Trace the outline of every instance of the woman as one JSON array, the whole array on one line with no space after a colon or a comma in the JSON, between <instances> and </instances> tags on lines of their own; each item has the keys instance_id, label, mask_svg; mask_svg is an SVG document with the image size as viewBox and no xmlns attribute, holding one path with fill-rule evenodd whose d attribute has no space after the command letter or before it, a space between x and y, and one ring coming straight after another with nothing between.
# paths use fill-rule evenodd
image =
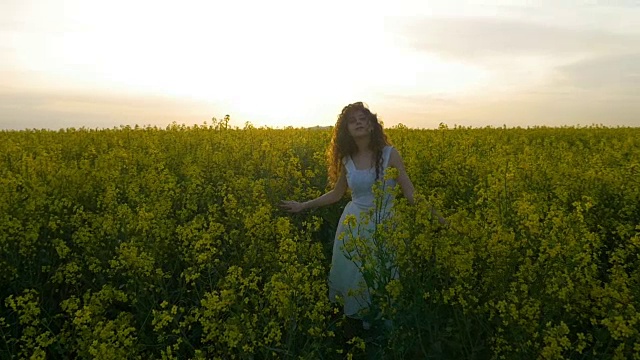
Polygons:
<instances>
[{"instance_id":1,"label":"woman","mask_svg":"<svg viewBox=\"0 0 640 360\"><path fill-rule=\"evenodd\" d=\"M352 201L346 205L339 222L334 242L331 268L329 278L330 300L335 303L339 297L344 300L344 314L353 318L360 318L360 310L367 308L370 302L370 297L360 267L361 263L354 254L353 245L346 251L344 246L347 241L358 237L371 240L375 223L388 216L391 210L392 196L390 191L385 192L385 201L375 203L374 185L378 179L387 190L399 183L403 196L413 205L414 188L405 170L401 156L395 148L391 146L377 118L362 102L356 102L343 108L334 128L328 155L330 180L334 189L317 198L303 203L295 201L283 201L280 206L290 212L297 213L307 209L328 205L339 201L345 193L347 188L351 189ZM384 172L387 167L397 168L397 178L384 180ZM376 215L368 221L367 213ZM353 220L355 216L355 227L353 221L345 223L345 219Z\"/></svg>"}]
</instances>

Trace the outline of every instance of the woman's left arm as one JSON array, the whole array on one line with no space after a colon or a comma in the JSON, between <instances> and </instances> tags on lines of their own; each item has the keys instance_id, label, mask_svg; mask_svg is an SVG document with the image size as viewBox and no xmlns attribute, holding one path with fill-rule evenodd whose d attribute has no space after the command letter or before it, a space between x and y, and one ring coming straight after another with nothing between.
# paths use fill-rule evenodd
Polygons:
<instances>
[{"instance_id":1,"label":"woman's left arm","mask_svg":"<svg viewBox=\"0 0 640 360\"><path fill-rule=\"evenodd\" d=\"M399 153L395 147L392 147L390 154L389 163L388 165L397 169L398 173L397 182L400 186L404 196L412 206L414 203L413 195L415 189L406 171L403 163L402 158Z\"/></svg>"}]
</instances>

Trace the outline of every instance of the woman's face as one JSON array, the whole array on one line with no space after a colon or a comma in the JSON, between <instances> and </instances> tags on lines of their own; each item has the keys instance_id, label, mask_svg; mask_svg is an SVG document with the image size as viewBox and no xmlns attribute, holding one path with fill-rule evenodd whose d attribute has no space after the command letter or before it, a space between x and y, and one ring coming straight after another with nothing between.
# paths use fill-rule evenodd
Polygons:
<instances>
[{"instance_id":1,"label":"woman's face","mask_svg":"<svg viewBox=\"0 0 640 360\"><path fill-rule=\"evenodd\" d=\"M372 125L368 118L363 111L359 110L354 112L347 120L348 122L348 130L350 135L354 138L359 138L363 137L370 136L372 128Z\"/></svg>"}]
</instances>

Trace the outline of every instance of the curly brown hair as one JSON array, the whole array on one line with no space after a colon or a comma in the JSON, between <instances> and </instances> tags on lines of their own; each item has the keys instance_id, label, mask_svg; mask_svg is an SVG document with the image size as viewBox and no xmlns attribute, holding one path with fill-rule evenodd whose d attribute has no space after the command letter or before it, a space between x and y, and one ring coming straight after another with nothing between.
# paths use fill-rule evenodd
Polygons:
<instances>
[{"instance_id":1,"label":"curly brown hair","mask_svg":"<svg viewBox=\"0 0 640 360\"><path fill-rule=\"evenodd\" d=\"M327 150L327 155L329 182L330 186L334 186L340 174L341 166L341 160L346 156L354 155L358 149L354 140L348 130L348 120L358 111L362 111L363 113L371 123L372 127L371 140L368 147L375 153L376 159L376 179L380 179L380 174L382 167L382 151L384 147L390 143L380 123L376 114L371 112L366 105L361 102L355 102L344 107L338 117L336 124L333 129L331 142Z\"/></svg>"}]
</instances>

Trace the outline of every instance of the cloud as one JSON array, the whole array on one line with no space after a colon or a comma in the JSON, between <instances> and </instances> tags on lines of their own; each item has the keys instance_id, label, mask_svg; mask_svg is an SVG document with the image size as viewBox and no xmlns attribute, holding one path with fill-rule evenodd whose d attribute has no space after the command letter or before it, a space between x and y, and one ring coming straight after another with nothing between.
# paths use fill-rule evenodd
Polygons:
<instances>
[{"instance_id":1,"label":"cloud","mask_svg":"<svg viewBox=\"0 0 640 360\"><path fill-rule=\"evenodd\" d=\"M636 0L607 0L605 1L598 1L594 3L591 4L591 6L606 7L615 7L632 8L636 8L636 9L640 7L640 3ZM574 1L569 2L575 5Z\"/></svg>"},{"instance_id":2,"label":"cloud","mask_svg":"<svg viewBox=\"0 0 640 360\"><path fill-rule=\"evenodd\" d=\"M557 68L557 84L560 86L567 86L596 91L613 91L631 96L635 97L640 102L640 51L639 53L616 55L610 55L587 59Z\"/></svg>"},{"instance_id":3,"label":"cloud","mask_svg":"<svg viewBox=\"0 0 640 360\"><path fill-rule=\"evenodd\" d=\"M575 9L574 22L561 20L571 19L567 12L557 12L558 20L553 22L553 12L548 8L532 8L527 16L524 7L500 16L482 17L399 17L386 20L385 27L403 40L404 44L418 53L434 54L455 62L462 62L487 69L492 75L480 90L468 96L451 95L455 102L437 102L433 97L423 96L394 100L403 104L404 122L410 126L418 126L421 122L431 127L441 122L471 126L491 125L495 126L560 125L592 124L640 126L640 35L638 31L624 31L626 26L615 26L609 16L623 10L605 9L606 20L596 13L603 9L596 7ZM630 5L619 1L616 6Z\"/></svg>"},{"instance_id":4,"label":"cloud","mask_svg":"<svg viewBox=\"0 0 640 360\"><path fill-rule=\"evenodd\" d=\"M579 54L607 53L626 51L630 48L637 48L640 43L640 34L619 34L600 29L586 29L566 28L554 25L518 21L505 18L481 18L477 17L461 18L405 18L389 18L384 25L390 30L398 33L407 45L418 51L424 51L467 61L480 61L487 58L520 55L547 55L563 56Z\"/></svg>"},{"instance_id":5,"label":"cloud","mask_svg":"<svg viewBox=\"0 0 640 360\"><path fill-rule=\"evenodd\" d=\"M498 127L505 125L509 127L546 126L568 126L600 124L607 126L640 126L640 102L617 97L605 98L598 98L580 91L566 92L541 92L521 93L507 97L502 97L462 100L456 105L440 108L430 106L428 98L415 100L415 106L406 106L394 110L394 118L389 120L390 124L400 122L411 127L419 127L434 128L441 122L450 126L457 125L477 127L491 126Z\"/></svg>"},{"instance_id":6,"label":"cloud","mask_svg":"<svg viewBox=\"0 0 640 360\"><path fill-rule=\"evenodd\" d=\"M225 114L217 114L215 105L197 101L179 100L161 97L94 94L81 94L61 91L51 92L18 91L5 89L0 89L0 129L9 129L18 130L28 128L58 129L71 127L102 128L110 128L121 125L140 125L165 126L173 122L189 124L201 124L213 116L221 117Z\"/></svg>"},{"instance_id":7,"label":"cloud","mask_svg":"<svg viewBox=\"0 0 640 360\"><path fill-rule=\"evenodd\" d=\"M503 93L488 91L464 97L420 95L412 96L400 96L386 95L386 101L381 107L380 113L394 113L393 122L401 122L408 126L434 128L441 122L474 127L506 125L510 127L543 125L548 126L567 126L599 124L607 126L640 126L640 52L631 54L607 55L580 60L554 69L552 75L547 82L513 92Z\"/></svg>"}]
</instances>

